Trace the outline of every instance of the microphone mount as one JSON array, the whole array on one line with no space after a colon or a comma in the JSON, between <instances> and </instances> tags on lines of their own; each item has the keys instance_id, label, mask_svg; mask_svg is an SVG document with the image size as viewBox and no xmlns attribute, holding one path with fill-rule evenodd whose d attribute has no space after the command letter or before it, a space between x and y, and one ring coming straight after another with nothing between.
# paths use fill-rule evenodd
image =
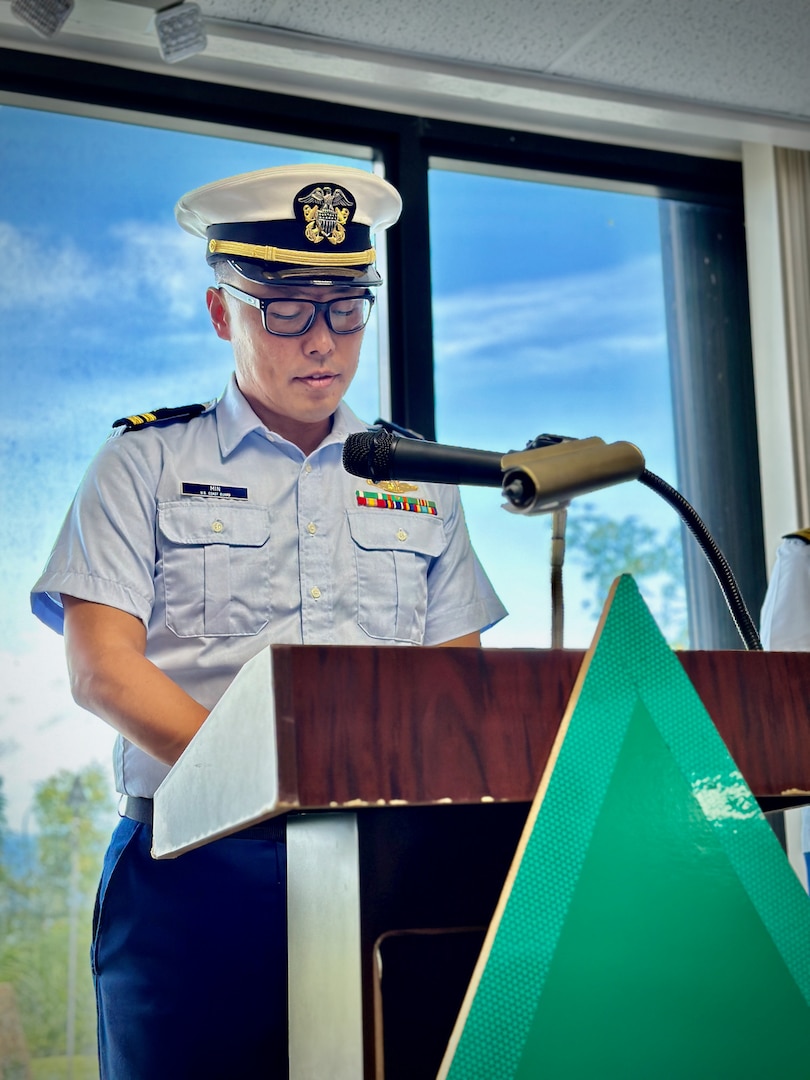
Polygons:
<instances>
[{"instance_id":1,"label":"microphone mount","mask_svg":"<svg viewBox=\"0 0 810 1080\"><path fill-rule=\"evenodd\" d=\"M746 649L750 651L762 651L761 639L730 566L705 524L690 503L674 488L646 468L642 454L633 444L618 442L607 446L598 438L580 440L554 435L541 435L527 445L527 450L504 455L504 493L511 504L507 509L529 514L563 510L574 496L634 478L659 495L678 513L705 556L720 587L735 626ZM567 492L567 498L555 500L549 493L555 489ZM581 457L566 457L567 452L582 448Z\"/></svg>"},{"instance_id":2,"label":"microphone mount","mask_svg":"<svg viewBox=\"0 0 810 1080\"><path fill-rule=\"evenodd\" d=\"M639 449L628 441L608 444L596 437L578 440L552 436L540 437L551 440L519 452L510 452L502 458L503 477L502 490L509 503L505 508L514 512L528 514L552 512L567 507L573 498L599 489L639 478L645 468L645 460Z\"/></svg>"}]
</instances>

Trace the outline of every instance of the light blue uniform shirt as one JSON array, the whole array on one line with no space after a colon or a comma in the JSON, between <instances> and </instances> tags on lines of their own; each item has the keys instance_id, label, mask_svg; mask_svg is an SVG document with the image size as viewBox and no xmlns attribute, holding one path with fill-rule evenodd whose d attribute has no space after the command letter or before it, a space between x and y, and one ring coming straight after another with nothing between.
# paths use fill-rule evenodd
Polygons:
<instances>
[{"instance_id":1,"label":"light blue uniform shirt","mask_svg":"<svg viewBox=\"0 0 810 1080\"><path fill-rule=\"evenodd\" d=\"M300 644L434 645L494 624L506 614L471 547L457 488L423 483L409 496L434 504L436 514L363 504L365 491L383 495L378 487L347 473L342 466L342 446L347 434L367 429L344 403L337 408L331 433L310 456L263 426L231 378L223 397L193 420L153 425L110 438L93 461L74 500L45 569L32 594L33 613L57 631L63 630L62 594L112 606L140 618L147 628L146 656L202 705L212 708L245 662L270 643ZM149 797L169 770L120 736L115 753L116 784L120 792Z\"/></svg>"}]
</instances>

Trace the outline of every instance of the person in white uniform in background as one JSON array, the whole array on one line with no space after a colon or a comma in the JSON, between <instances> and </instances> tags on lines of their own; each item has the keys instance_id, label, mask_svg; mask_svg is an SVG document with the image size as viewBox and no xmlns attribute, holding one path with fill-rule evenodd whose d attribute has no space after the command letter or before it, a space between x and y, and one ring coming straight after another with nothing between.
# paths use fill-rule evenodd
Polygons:
<instances>
[{"instance_id":1,"label":"person in white uniform in background","mask_svg":"<svg viewBox=\"0 0 810 1080\"><path fill-rule=\"evenodd\" d=\"M780 651L810 651L810 528L785 535L779 547L762 608L760 631L763 649ZM801 812L801 841L808 881L810 883L810 807L802 807Z\"/></svg>"}]
</instances>

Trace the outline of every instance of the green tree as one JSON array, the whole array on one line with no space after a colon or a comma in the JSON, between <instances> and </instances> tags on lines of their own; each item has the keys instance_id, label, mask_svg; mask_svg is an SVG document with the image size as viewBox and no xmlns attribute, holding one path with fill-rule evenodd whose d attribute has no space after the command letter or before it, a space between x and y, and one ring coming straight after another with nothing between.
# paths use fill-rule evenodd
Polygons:
<instances>
[{"instance_id":1,"label":"green tree","mask_svg":"<svg viewBox=\"0 0 810 1080\"><path fill-rule=\"evenodd\" d=\"M29 913L30 909L31 882L28 870L31 845L27 844L26 838L12 833L8 829L5 813L6 798L3 789L3 778L0 776L0 982L8 981L17 984L20 977L24 977L24 967L14 949L15 943L23 939L30 921ZM17 971L18 978L10 977L8 971Z\"/></svg>"},{"instance_id":2,"label":"green tree","mask_svg":"<svg viewBox=\"0 0 810 1080\"><path fill-rule=\"evenodd\" d=\"M67 907L69 880L67 869L72 848L75 843L79 857L79 892L85 896L92 896L97 883L100 863L110 832L109 826L114 810L108 776L98 765L90 765L77 773L61 770L37 786L34 798L34 817L39 831L39 861L41 873L48 884L48 900L54 911L64 911Z\"/></svg>"},{"instance_id":3,"label":"green tree","mask_svg":"<svg viewBox=\"0 0 810 1080\"><path fill-rule=\"evenodd\" d=\"M3 903L6 936L0 948L0 980L13 983L29 1048L33 1058L64 1054L69 1040L76 1054L95 1054L95 1001L88 961L94 896L105 847L114 817L114 803L107 776L99 766L89 766L76 773L63 769L37 786L32 813L37 826L33 856L17 867L15 902Z\"/></svg>"},{"instance_id":4,"label":"green tree","mask_svg":"<svg viewBox=\"0 0 810 1080\"><path fill-rule=\"evenodd\" d=\"M632 575L669 643L677 647L686 647L688 633L680 525L675 525L663 538L658 529L643 523L634 515L618 520L596 513L592 503L569 510L566 532L566 548L568 557L583 567L583 580L592 583L592 596L583 601L583 607L592 612L595 621L598 617L615 577L625 573Z\"/></svg>"}]
</instances>

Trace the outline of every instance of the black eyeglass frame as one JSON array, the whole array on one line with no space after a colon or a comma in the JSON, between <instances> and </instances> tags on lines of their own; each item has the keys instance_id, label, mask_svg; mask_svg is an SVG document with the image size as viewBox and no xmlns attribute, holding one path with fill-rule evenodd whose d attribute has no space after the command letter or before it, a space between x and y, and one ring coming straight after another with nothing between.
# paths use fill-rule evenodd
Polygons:
<instances>
[{"instance_id":1,"label":"black eyeglass frame","mask_svg":"<svg viewBox=\"0 0 810 1080\"><path fill-rule=\"evenodd\" d=\"M282 297L264 298L256 297L228 283L220 282L216 287L225 291L235 298L260 310L265 331L273 336L288 337L302 336L308 332L314 323L319 313L323 312L326 323L331 332L341 336L357 333L364 329L368 323L376 297L372 293L366 292L359 296L347 297L336 297L327 301L319 301L298 297ZM284 333L268 328L266 314L268 307L275 303L286 304L292 302L312 305L312 314L302 329L289 333ZM361 325L350 330L339 330L332 324L332 305L344 302L348 299L367 301L366 315Z\"/></svg>"}]
</instances>

